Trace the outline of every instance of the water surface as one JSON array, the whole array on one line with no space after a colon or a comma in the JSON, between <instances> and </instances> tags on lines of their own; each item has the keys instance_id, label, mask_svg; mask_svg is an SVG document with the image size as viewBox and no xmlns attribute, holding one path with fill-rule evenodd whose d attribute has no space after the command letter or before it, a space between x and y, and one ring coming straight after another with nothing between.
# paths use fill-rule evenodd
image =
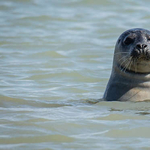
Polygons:
<instances>
[{"instance_id":1,"label":"water surface","mask_svg":"<svg viewBox=\"0 0 150 150\"><path fill-rule=\"evenodd\" d=\"M69 150L97 150L101 149L106 150L148 150L150 147L150 127L149 123L150 117L150 106L149 102L132 103L130 102L98 102L103 95L108 80L110 75L113 58L113 52L116 40L122 32L130 28L140 27L150 29L150 10L149 8L150 2L146 0L142 1L138 0L137 1L129 0L125 1L113 0L97 0L93 1L89 0L43 0L0 0L0 7L0 88L0 149L5 150L24 150L28 149L47 150L45 149L56 150L60 149Z\"/></svg>"}]
</instances>

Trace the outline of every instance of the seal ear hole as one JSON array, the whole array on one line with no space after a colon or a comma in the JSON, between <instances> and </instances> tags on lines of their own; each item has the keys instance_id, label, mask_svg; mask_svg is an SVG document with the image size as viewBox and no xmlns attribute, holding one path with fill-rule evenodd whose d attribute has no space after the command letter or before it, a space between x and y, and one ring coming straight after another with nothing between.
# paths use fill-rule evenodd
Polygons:
<instances>
[{"instance_id":1,"label":"seal ear hole","mask_svg":"<svg viewBox=\"0 0 150 150\"><path fill-rule=\"evenodd\" d=\"M134 39L130 37L126 37L128 38L125 38L124 43L125 45L129 45L134 42Z\"/></svg>"}]
</instances>

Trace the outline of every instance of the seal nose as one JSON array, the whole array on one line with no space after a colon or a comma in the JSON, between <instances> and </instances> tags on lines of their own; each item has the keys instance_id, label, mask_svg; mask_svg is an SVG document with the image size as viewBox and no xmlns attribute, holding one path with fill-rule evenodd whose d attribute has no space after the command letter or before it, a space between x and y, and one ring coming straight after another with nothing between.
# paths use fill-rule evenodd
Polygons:
<instances>
[{"instance_id":1,"label":"seal nose","mask_svg":"<svg viewBox=\"0 0 150 150\"><path fill-rule=\"evenodd\" d=\"M137 49L146 49L148 45L146 44L142 44L138 43L136 46Z\"/></svg>"}]
</instances>

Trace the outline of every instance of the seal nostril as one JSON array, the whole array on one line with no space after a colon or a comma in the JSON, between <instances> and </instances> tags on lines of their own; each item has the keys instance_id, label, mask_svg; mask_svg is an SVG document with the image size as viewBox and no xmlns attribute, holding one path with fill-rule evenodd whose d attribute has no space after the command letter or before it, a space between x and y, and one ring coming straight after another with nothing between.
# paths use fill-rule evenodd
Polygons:
<instances>
[{"instance_id":1,"label":"seal nostril","mask_svg":"<svg viewBox=\"0 0 150 150\"><path fill-rule=\"evenodd\" d=\"M147 48L147 45L145 44L137 44L136 47L138 49L143 49Z\"/></svg>"},{"instance_id":2,"label":"seal nostril","mask_svg":"<svg viewBox=\"0 0 150 150\"><path fill-rule=\"evenodd\" d=\"M148 45L144 44L142 46L143 49L147 48L147 46Z\"/></svg>"},{"instance_id":3,"label":"seal nostril","mask_svg":"<svg viewBox=\"0 0 150 150\"><path fill-rule=\"evenodd\" d=\"M136 47L138 49L142 49L142 44L137 44Z\"/></svg>"}]
</instances>

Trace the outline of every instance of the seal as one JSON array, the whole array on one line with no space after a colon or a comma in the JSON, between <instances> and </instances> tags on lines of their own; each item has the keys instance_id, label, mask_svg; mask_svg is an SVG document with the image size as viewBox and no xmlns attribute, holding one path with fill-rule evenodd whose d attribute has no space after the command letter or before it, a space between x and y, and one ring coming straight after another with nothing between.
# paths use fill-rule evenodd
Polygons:
<instances>
[{"instance_id":1,"label":"seal","mask_svg":"<svg viewBox=\"0 0 150 150\"><path fill-rule=\"evenodd\" d=\"M116 43L114 54L113 65L111 75L104 94L103 99L109 101L141 101L150 100L150 31L145 29L139 28L133 28L135 29L130 29L121 34L119 38Z\"/></svg>"}]
</instances>

